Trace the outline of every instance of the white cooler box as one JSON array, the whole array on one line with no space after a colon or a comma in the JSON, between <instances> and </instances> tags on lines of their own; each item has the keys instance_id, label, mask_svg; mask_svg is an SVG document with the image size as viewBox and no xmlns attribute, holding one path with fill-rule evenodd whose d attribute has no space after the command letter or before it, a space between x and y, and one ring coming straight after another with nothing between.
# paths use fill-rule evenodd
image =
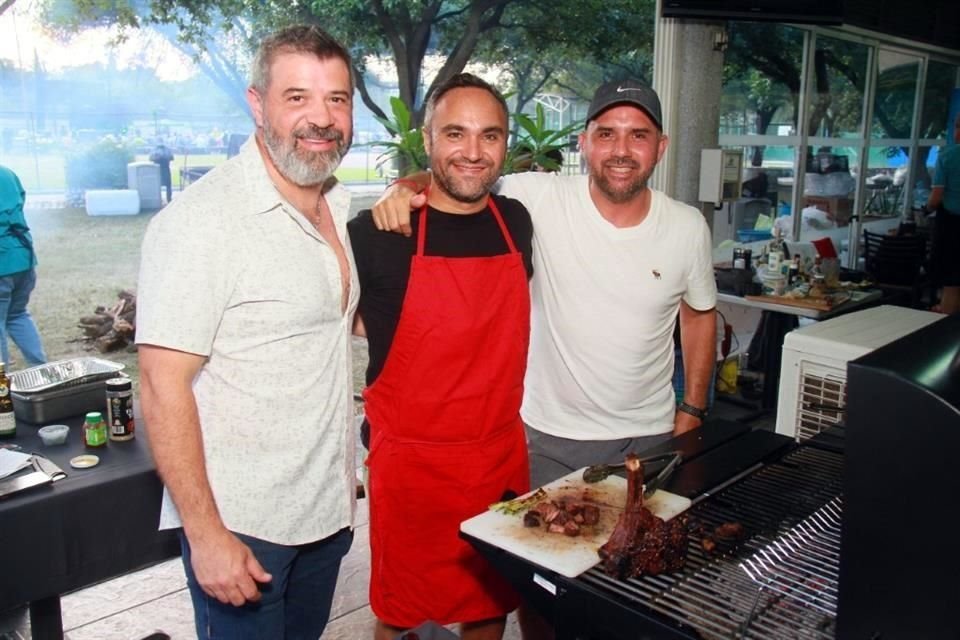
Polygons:
<instances>
[{"instance_id":1,"label":"white cooler box","mask_svg":"<svg viewBox=\"0 0 960 640\"><path fill-rule=\"evenodd\" d=\"M88 215L93 216L124 215L137 215L140 211L140 196L138 190L128 189L121 189L117 190L85 190L85 204Z\"/></svg>"}]
</instances>

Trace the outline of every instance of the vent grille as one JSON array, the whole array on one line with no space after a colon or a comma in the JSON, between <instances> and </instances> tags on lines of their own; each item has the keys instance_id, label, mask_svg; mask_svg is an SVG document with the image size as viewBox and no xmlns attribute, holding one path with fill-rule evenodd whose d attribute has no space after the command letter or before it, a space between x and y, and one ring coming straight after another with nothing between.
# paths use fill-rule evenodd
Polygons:
<instances>
[{"instance_id":1,"label":"vent grille","mask_svg":"<svg viewBox=\"0 0 960 640\"><path fill-rule=\"evenodd\" d=\"M846 397L846 372L833 368L810 362L801 362L797 412L797 441L804 441L831 427L842 427L845 423Z\"/></svg>"}]
</instances>

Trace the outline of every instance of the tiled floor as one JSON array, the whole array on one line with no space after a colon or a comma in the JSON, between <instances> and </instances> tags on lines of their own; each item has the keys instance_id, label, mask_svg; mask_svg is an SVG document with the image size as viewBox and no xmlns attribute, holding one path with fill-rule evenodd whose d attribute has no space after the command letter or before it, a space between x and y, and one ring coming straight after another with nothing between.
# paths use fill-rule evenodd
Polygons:
<instances>
[{"instance_id":1,"label":"tiled floor","mask_svg":"<svg viewBox=\"0 0 960 640\"><path fill-rule=\"evenodd\" d=\"M63 618L66 640L139 640L157 631L163 631L174 640L190 640L196 638L193 626L192 608L180 559L175 559L62 597ZM369 563L368 529L366 501L361 499L353 545L341 568L330 622L322 640L361 640L371 637L374 620L368 601ZM25 609L0 615L0 640L30 640L29 622ZM713 416L733 420L744 415L746 410L734 404L719 402L714 405ZM520 632L514 616L510 616L504 640L520 640ZM752 423L761 428L772 428L772 415Z\"/></svg>"},{"instance_id":2,"label":"tiled floor","mask_svg":"<svg viewBox=\"0 0 960 640\"><path fill-rule=\"evenodd\" d=\"M195 638L192 609L180 559L174 559L62 597L62 610L66 640L139 640L156 631L162 631L175 640L190 640ZM369 555L366 501L361 499L353 545L342 565L333 604L331 619L322 640L358 640L372 637L374 618L368 602ZM30 634L28 617L25 609L0 616L0 639L4 630L12 640L29 640ZM512 615L505 636L505 640L519 640L520 632Z\"/></svg>"}]
</instances>

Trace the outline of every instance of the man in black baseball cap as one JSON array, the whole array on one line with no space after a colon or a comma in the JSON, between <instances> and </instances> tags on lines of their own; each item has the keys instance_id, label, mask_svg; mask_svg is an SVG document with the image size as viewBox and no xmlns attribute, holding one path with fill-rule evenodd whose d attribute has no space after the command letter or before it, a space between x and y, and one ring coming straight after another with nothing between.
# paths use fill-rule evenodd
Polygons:
<instances>
[{"instance_id":1,"label":"man in black baseball cap","mask_svg":"<svg viewBox=\"0 0 960 640\"><path fill-rule=\"evenodd\" d=\"M655 91L650 87L640 82L632 80L609 82L602 85L596 91L587 111L586 123L588 123L610 107L620 104L632 104L644 110L656 126L658 130L662 131L662 121L660 101Z\"/></svg>"}]
</instances>

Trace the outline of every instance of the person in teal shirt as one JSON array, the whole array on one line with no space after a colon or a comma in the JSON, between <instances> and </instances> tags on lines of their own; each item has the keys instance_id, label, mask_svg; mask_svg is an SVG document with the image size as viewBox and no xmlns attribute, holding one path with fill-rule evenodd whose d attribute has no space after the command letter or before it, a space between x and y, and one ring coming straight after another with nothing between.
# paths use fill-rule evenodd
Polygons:
<instances>
[{"instance_id":1,"label":"person in teal shirt","mask_svg":"<svg viewBox=\"0 0 960 640\"><path fill-rule=\"evenodd\" d=\"M25 192L19 179L13 171L0 164L0 321L0 349L3 361L9 369L10 357L7 336L13 340L22 353L27 366L44 364L47 360L37 328L27 309L27 305L36 282L36 260L31 237L24 215Z\"/></svg>"},{"instance_id":2,"label":"person in teal shirt","mask_svg":"<svg viewBox=\"0 0 960 640\"><path fill-rule=\"evenodd\" d=\"M960 113L954 120L953 135L955 144L941 149L936 163L931 192L926 205L927 211L936 211L933 252L932 258L934 278L942 288L939 311L948 314L960 314L960 249Z\"/></svg>"}]
</instances>

